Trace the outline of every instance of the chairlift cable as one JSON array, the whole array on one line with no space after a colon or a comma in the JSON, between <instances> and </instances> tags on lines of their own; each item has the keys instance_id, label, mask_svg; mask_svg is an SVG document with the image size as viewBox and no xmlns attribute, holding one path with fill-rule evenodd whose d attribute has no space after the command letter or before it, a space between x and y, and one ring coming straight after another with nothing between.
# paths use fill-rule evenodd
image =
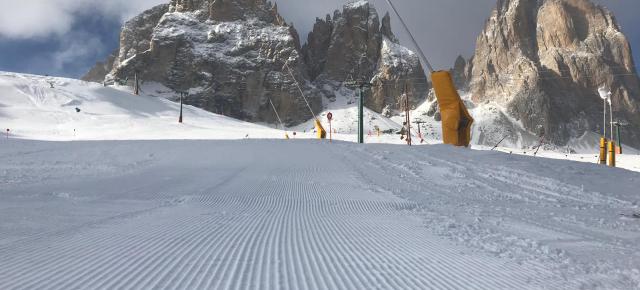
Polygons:
<instances>
[{"instance_id":1,"label":"chairlift cable","mask_svg":"<svg viewBox=\"0 0 640 290\"><path fill-rule=\"evenodd\" d=\"M391 0L386 0L386 1L392 9L399 19L409 36L417 50L420 56L431 73L435 71L422 50L418 44L410 30L405 22L394 5Z\"/></svg>"},{"instance_id":2,"label":"chairlift cable","mask_svg":"<svg viewBox=\"0 0 640 290\"><path fill-rule=\"evenodd\" d=\"M285 67L286 67L300 93L307 106L309 109L315 120L319 120L318 119L312 109L303 91L295 77L292 71L288 65L288 63L285 63Z\"/></svg>"},{"instance_id":3,"label":"chairlift cable","mask_svg":"<svg viewBox=\"0 0 640 290\"><path fill-rule=\"evenodd\" d=\"M273 108L275 114L280 124L284 131L286 128L279 115L276 108L271 99L270 97L269 99L269 103L270 103L272 108Z\"/></svg>"}]
</instances>

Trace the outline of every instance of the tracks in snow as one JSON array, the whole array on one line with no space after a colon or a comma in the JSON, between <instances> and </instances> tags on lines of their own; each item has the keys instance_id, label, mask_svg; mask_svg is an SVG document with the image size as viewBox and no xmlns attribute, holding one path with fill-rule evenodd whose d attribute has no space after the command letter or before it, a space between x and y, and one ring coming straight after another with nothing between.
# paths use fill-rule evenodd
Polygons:
<instances>
[{"instance_id":1,"label":"tracks in snow","mask_svg":"<svg viewBox=\"0 0 640 290\"><path fill-rule=\"evenodd\" d=\"M523 162L522 157L497 159L472 157L474 153L463 150L452 155L437 154L446 147L442 147L425 154L419 149L392 152L383 150L342 150L346 161L355 165L354 170L367 182L379 185L379 190L415 201L423 207L428 227L439 235L473 248L559 273L573 281L570 288L598 286L603 288L624 289L637 287L639 279L636 268L640 260L637 243L639 239L637 223L621 222L617 214L634 205L631 201L623 199L627 193L608 194L586 189L572 183L588 182L587 178L563 180L563 170L546 161L536 164L534 159ZM601 178L601 173L595 172L595 178ZM606 256L609 260L599 260Z\"/></svg>"},{"instance_id":2,"label":"tracks in snow","mask_svg":"<svg viewBox=\"0 0 640 290\"><path fill-rule=\"evenodd\" d=\"M343 161L341 155L321 144L290 145L290 150L268 150L234 174L210 184L197 175L203 189L178 203L124 219L111 220L61 234L0 248L0 289L77 289L86 288L109 289L516 289L563 288L563 281L544 268L521 265L456 246L425 231L415 203L397 198L355 178L352 165ZM322 158L309 158L307 150L311 145Z\"/></svg>"}]
</instances>

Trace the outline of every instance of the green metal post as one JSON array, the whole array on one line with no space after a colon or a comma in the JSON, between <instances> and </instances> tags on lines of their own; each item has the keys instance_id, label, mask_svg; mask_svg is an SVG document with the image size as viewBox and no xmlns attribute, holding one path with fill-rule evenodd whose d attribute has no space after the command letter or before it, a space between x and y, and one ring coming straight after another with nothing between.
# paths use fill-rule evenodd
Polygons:
<instances>
[{"instance_id":1,"label":"green metal post","mask_svg":"<svg viewBox=\"0 0 640 290\"><path fill-rule=\"evenodd\" d=\"M358 112L359 110L358 117L358 143L364 144L364 92L366 88L370 88L372 85L371 83L363 81L348 81L344 83L346 87L352 88L358 90L358 95L360 99L358 103Z\"/></svg>"},{"instance_id":2,"label":"green metal post","mask_svg":"<svg viewBox=\"0 0 640 290\"><path fill-rule=\"evenodd\" d=\"M364 144L364 86L360 86L359 97L360 97L359 104L359 124L358 139L360 144Z\"/></svg>"},{"instance_id":3,"label":"green metal post","mask_svg":"<svg viewBox=\"0 0 640 290\"><path fill-rule=\"evenodd\" d=\"M620 153L622 153L622 147L621 134L621 130L619 122L617 125L616 123L617 135L617 143L620 149Z\"/></svg>"}]
</instances>

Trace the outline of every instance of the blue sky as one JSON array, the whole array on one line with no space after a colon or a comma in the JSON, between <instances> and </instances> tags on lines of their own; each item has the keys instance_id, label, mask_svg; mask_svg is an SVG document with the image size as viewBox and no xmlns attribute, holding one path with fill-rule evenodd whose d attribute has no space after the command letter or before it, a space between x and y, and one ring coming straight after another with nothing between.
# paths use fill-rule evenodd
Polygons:
<instances>
[{"instance_id":1,"label":"blue sky","mask_svg":"<svg viewBox=\"0 0 640 290\"><path fill-rule=\"evenodd\" d=\"M77 15L77 21L68 32L61 35L52 35L26 39L0 40L0 54L5 55L0 60L0 70L78 78L84 74L97 60L102 59L112 51L118 47L120 19L98 15Z\"/></svg>"},{"instance_id":2,"label":"blue sky","mask_svg":"<svg viewBox=\"0 0 640 290\"><path fill-rule=\"evenodd\" d=\"M0 70L78 78L88 71L97 61L102 60L118 46L119 30L124 20L156 4L168 2L168 0L22 0L8 4L0 12ZM438 68L446 68L451 66L458 53L468 57L472 55L476 39L495 4L495 0L396 0L400 9L414 31L425 31L417 37L424 49ZM303 39L312 26L315 17L321 17L339 7L345 0L314 1L310 0L278 0L280 11L290 21L295 23ZM637 67L640 62L640 19L635 15L640 9L640 1L632 0L598 0L613 11L623 28L632 45ZM382 0L370 0L381 10L386 10L386 6ZM394 30L403 38L399 28L396 24ZM436 42L433 35L438 35ZM452 24L451 19L457 19ZM432 7L439 7L437 11Z\"/></svg>"}]
</instances>

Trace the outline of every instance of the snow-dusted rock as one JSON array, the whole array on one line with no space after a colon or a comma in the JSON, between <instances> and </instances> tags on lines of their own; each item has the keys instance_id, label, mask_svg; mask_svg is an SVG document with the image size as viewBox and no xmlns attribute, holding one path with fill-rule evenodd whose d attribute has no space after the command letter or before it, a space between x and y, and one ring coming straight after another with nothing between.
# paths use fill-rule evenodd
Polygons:
<instances>
[{"instance_id":1,"label":"snow-dusted rock","mask_svg":"<svg viewBox=\"0 0 640 290\"><path fill-rule=\"evenodd\" d=\"M150 49L152 35L155 27L163 16L169 9L169 5L163 4L150 9L128 21L124 25L121 31L120 38L120 47L117 59L114 64L114 67L117 67L127 60Z\"/></svg>"},{"instance_id":2,"label":"snow-dusted rock","mask_svg":"<svg viewBox=\"0 0 640 290\"><path fill-rule=\"evenodd\" d=\"M329 15L324 20L317 19L313 30L309 35L307 43L302 50L309 67L309 74L316 83L327 84L340 83L348 79L361 80L371 80L374 86L366 95L366 106L379 113L386 109L396 110L401 108L401 99L405 90L410 95L412 105L416 105L427 98L429 85L418 58L413 52L400 45L392 32L389 14L384 16L381 23L375 7L367 1L357 1L344 6L342 11L335 11L332 19Z\"/></svg>"},{"instance_id":3,"label":"snow-dusted rock","mask_svg":"<svg viewBox=\"0 0 640 290\"><path fill-rule=\"evenodd\" d=\"M473 101L479 104L490 101L506 108L509 114L535 135L545 133L547 140L557 145L563 145L573 138L577 138L588 132L602 132L602 102L597 93L598 87L605 85L613 90L613 108L616 119L631 124L625 129L624 141L632 145L640 146L640 99L640 88L629 44L611 12L586 0L551 0L539 1L517 0L501 0L488 21L485 29L478 38L476 51L472 64L472 73L470 85Z\"/></svg>"},{"instance_id":4,"label":"snow-dusted rock","mask_svg":"<svg viewBox=\"0 0 640 290\"><path fill-rule=\"evenodd\" d=\"M138 51L133 55L126 54L127 43L121 43L120 63L114 69L110 77L116 80L132 80L136 71L142 81L159 82L176 91L187 91L191 93L184 102L214 112L246 120L275 122L275 116L269 103L269 99L273 100L286 122L291 124L310 119L310 114L285 66L290 67L308 95L312 108L320 110L323 96L310 84L306 83L305 66L300 56L298 36L294 28L287 25L277 13L277 7L265 1L183 1L173 0L158 22L152 21L144 25L153 27L146 51Z\"/></svg>"},{"instance_id":5,"label":"snow-dusted rock","mask_svg":"<svg viewBox=\"0 0 640 290\"><path fill-rule=\"evenodd\" d=\"M372 80L373 86L371 92L371 97L367 103L369 107L379 112L386 108L394 110L398 110L405 107L403 96L404 92L410 97L410 106L415 106L427 99L430 86L427 81L424 71L421 66L419 59L414 52L389 39L385 36L382 41L381 52L381 56L378 63L378 70Z\"/></svg>"},{"instance_id":6,"label":"snow-dusted rock","mask_svg":"<svg viewBox=\"0 0 640 290\"><path fill-rule=\"evenodd\" d=\"M367 106L377 112L399 109L402 96L406 88L414 106L427 97L429 85L415 54L400 45L392 32L389 14L380 21L374 6L365 1L353 2L323 20L318 19L305 47L300 47L298 32L279 15L277 5L261 0L172 0L169 4L161 5L143 13L125 24L122 32L120 49L110 74L106 77L108 81L128 81L131 85L136 71L143 82L158 82L176 91L190 91L186 103L214 112L250 121L263 121L275 123L275 116L268 102L271 98L287 124L296 124L308 120L311 116L293 80L283 65L288 64L305 92L314 111L321 111L323 98L335 99L335 91L350 75L353 79L372 80L375 86L366 94ZM91 80L99 80L104 71L97 67Z\"/></svg>"},{"instance_id":7,"label":"snow-dusted rock","mask_svg":"<svg viewBox=\"0 0 640 290\"><path fill-rule=\"evenodd\" d=\"M81 79L85 81L101 83L104 82L105 76L110 73L113 68L116 61L118 59L119 49L117 49L109 55L105 61L100 61L96 63L94 67L91 68L89 72L84 75Z\"/></svg>"}]
</instances>

